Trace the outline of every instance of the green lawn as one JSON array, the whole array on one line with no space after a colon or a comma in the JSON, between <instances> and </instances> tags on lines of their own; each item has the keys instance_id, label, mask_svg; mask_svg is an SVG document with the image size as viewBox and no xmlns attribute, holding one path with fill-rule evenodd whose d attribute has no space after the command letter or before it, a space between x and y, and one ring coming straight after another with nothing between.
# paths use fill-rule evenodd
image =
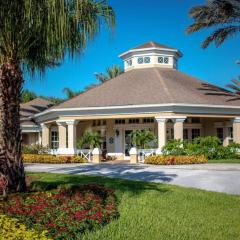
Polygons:
<instances>
[{"instance_id":1,"label":"green lawn","mask_svg":"<svg viewBox=\"0 0 240 240\"><path fill-rule=\"evenodd\" d=\"M240 159L223 159L219 160L208 160L208 163L236 163L240 164Z\"/></svg>"},{"instance_id":2,"label":"green lawn","mask_svg":"<svg viewBox=\"0 0 240 240\"><path fill-rule=\"evenodd\" d=\"M235 240L240 239L240 196L236 196L179 187L161 184L97 177L93 177L72 175L50 174L27 174L40 177L35 184L42 186L49 187L65 183L98 183L115 189L119 203L119 207L120 217L104 227L93 232L89 232L79 238L83 240L181 240L199 240L203 239L220 240Z\"/></svg>"}]
</instances>

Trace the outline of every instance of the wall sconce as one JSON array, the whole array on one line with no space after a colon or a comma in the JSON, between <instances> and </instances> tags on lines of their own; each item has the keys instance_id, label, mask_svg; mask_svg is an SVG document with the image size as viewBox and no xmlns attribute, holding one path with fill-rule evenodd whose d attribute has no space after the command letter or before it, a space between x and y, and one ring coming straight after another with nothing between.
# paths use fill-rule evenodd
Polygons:
<instances>
[{"instance_id":1,"label":"wall sconce","mask_svg":"<svg viewBox=\"0 0 240 240\"><path fill-rule=\"evenodd\" d=\"M116 136L118 137L120 133L119 130L116 130Z\"/></svg>"}]
</instances>

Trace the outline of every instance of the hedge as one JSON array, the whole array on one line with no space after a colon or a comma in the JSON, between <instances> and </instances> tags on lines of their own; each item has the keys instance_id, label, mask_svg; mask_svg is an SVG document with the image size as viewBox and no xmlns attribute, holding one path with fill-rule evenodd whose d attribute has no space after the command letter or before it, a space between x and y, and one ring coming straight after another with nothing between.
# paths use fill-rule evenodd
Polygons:
<instances>
[{"instance_id":1,"label":"hedge","mask_svg":"<svg viewBox=\"0 0 240 240\"><path fill-rule=\"evenodd\" d=\"M167 155L169 156L161 155L157 155L153 156L150 156L145 159L144 163L146 164L165 165L173 165L190 164L194 164L207 163L207 159L202 155L201 156L197 155L187 156L180 156L182 155L177 156L173 156Z\"/></svg>"},{"instance_id":2,"label":"hedge","mask_svg":"<svg viewBox=\"0 0 240 240\"><path fill-rule=\"evenodd\" d=\"M26 163L63 163L87 163L88 161L86 159L79 156L61 156L42 154L23 154L23 162Z\"/></svg>"},{"instance_id":3,"label":"hedge","mask_svg":"<svg viewBox=\"0 0 240 240\"><path fill-rule=\"evenodd\" d=\"M37 231L27 229L25 225L21 224L18 220L4 215L0 215L0 239L5 239L14 240L18 239L19 240L46 240L51 239L46 237L47 231L43 231L42 233L35 232Z\"/></svg>"}]
</instances>

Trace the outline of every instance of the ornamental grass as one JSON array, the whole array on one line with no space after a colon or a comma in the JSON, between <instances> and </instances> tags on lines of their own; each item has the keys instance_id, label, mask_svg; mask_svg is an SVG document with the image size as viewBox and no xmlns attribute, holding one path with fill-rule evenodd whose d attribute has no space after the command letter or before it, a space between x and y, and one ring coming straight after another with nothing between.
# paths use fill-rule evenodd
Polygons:
<instances>
[{"instance_id":1,"label":"ornamental grass","mask_svg":"<svg viewBox=\"0 0 240 240\"><path fill-rule=\"evenodd\" d=\"M156 155L154 156L150 156L146 158L144 162L145 164L164 165L173 165L192 164L198 164L207 163L207 158L202 155L193 155L189 156L183 155L176 156L166 155Z\"/></svg>"},{"instance_id":2,"label":"ornamental grass","mask_svg":"<svg viewBox=\"0 0 240 240\"><path fill-rule=\"evenodd\" d=\"M30 229L33 229L38 232L46 231L46 237L57 239L75 239L87 230L92 230L107 224L113 219L118 217L116 198L112 189L108 189L98 185L86 185L72 186L61 186L56 190L26 194L17 194L8 196L7 199L0 201L0 213L17 219Z\"/></svg>"}]
</instances>

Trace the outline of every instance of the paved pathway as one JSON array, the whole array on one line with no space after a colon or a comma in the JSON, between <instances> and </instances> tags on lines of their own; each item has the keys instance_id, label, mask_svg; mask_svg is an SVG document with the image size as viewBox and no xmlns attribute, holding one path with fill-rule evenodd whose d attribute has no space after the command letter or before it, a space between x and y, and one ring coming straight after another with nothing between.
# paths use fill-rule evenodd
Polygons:
<instances>
[{"instance_id":1,"label":"paved pathway","mask_svg":"<svg viewBox=\"0 0 240 240\"><path fill-rule=\"evenodd\" d=\"M174 166L159 166L145 165L115 164L102 164L98 165L88 164L26 164L26 170L33 172L63 173L66 174L76 174L93 175L136 180L141 180L145 181L167 183L181 186L190 187L214 191L240 195L240 164L209 164Z\"/></svg>"}]
</instances>

